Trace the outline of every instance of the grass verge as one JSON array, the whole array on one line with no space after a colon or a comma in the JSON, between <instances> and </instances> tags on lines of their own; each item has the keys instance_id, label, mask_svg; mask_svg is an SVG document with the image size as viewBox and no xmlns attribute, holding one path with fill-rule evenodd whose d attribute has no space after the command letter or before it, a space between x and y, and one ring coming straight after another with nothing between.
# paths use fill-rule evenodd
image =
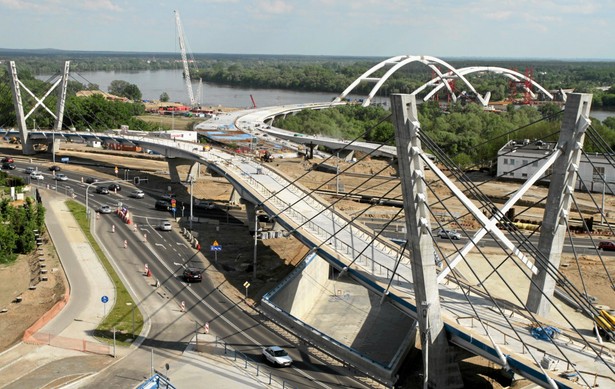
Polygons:
<instances>
[{"instance_id":1,"label":"grass verge","mask_svg":"<svg viewBox=\"0 0 615 389\"><path fill-rule=\"evenodd\" d=\"M113 338L113 329L116 329L116 342L128 346L130 343L130 339L135 339L141 331L143 324L143 316L109 261L103 252L91 233L89 223L87 219L85 207L76 201L68 200L67 205L69 209L82 229L93 249L109 275L115 287L116 295L116 303L104 319L97 328L94 335L107 341ZM133 319L134 321L134 332L133 329Z\"/></svg>"}]
</instances>

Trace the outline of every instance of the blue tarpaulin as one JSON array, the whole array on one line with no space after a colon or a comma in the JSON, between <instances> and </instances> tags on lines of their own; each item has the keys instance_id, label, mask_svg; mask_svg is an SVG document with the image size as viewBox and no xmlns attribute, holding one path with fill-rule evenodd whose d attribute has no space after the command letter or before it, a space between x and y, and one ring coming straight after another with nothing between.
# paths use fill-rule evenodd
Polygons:
<instances>
[{"instance_id":1,"label":"blue tarpaulin","mask_svg":"<svg viewBox=\"0 0 615 389\"><path fill-rule=\"evenodd\" d=\"M535 327L530 330L531 333L534 338L547 341L557 336L557 334L559 334L562 332L559 329L551 326L543 326L539 327Z\"/></svg>"}]
</instances>

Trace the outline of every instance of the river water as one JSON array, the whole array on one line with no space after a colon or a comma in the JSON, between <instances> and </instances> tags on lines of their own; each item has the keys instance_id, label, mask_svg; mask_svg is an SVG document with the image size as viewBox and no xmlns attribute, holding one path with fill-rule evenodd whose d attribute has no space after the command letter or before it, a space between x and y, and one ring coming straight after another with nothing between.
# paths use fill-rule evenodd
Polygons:
<instances>
[{"instance_id":1,"label":"river water","mask_svg":"<svg viewBox=\"0 0 615 389\"><path fill-rule=\"evenodd\" d=\"M254 99L257 106L272 106L318 102L328 102L337 96L333 93L306 92L271 89L254 89L216 85L204 83L200 100L202 107L215 107L219 106L243 108L252 107L251 95ZM181 69L167 70L124 72L108 72L102 71L71 73L71 79L87 85L91 83L98 84L101 90L106 91L113 80L123 80L138 86L142 93L143 100L158 100L163 92L167 93L172 101L186 104L189 100ZM591 116L601 121L610 116L615 116L615 111L597 110L592 110ZM388 98L376 97L373 101L388 104ZM197 96L198 82L192 82L193 92ZM39 75L38 79L46 81L51 77L48 75ZM361 99L367 96L349 95L350 99Z\"/></svg>"}]
</instances>

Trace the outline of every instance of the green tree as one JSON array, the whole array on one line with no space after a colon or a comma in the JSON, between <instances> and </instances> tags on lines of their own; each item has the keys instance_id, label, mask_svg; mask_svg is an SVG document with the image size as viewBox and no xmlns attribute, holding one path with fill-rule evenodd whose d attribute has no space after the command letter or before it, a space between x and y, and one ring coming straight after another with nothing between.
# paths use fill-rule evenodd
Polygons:
<instances>
[{"instance_id":1,"label":"green tree","mask_svg":"<svg viewBox=\"0 0 615 389\"><path fill-rule=\"evenodd\" d=\"M142 94L139 88L135 85L123 80L115 80L110 83L109 89L109 93L113 94L117 96L125 97L134 101L141 100Z\"/></svg>"},{"instance_id":2,"label":"green tree","mask_svg":"<svg viewBox=\"0 0 615 389\"><path fill-rule=\"evenodd\" d=\"M160 99L161 102L168 102L170 99L169 94L168 96L167 92L162 92L159 99Z\"/></svg>"}]
</instances>

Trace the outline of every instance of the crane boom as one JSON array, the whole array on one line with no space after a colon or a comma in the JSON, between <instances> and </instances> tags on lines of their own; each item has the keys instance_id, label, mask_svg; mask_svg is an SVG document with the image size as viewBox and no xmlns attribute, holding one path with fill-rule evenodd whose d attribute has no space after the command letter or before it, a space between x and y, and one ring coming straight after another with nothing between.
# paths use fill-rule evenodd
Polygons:
<instances>
[{"instance_id":1,"label":"crane boom","mask_svg":"<svg viewBox=\"0 0 615 389\"><path fill-rule=\"evenodd\" d=\"M180 20L179 11L174 11L175 15L177 31L178 35L179 43L184 71L184 79L188 93L189 98L191 107L196 107L196 103L192 87L185 45L183 30Z\"/></svg>"}]
</instances>

